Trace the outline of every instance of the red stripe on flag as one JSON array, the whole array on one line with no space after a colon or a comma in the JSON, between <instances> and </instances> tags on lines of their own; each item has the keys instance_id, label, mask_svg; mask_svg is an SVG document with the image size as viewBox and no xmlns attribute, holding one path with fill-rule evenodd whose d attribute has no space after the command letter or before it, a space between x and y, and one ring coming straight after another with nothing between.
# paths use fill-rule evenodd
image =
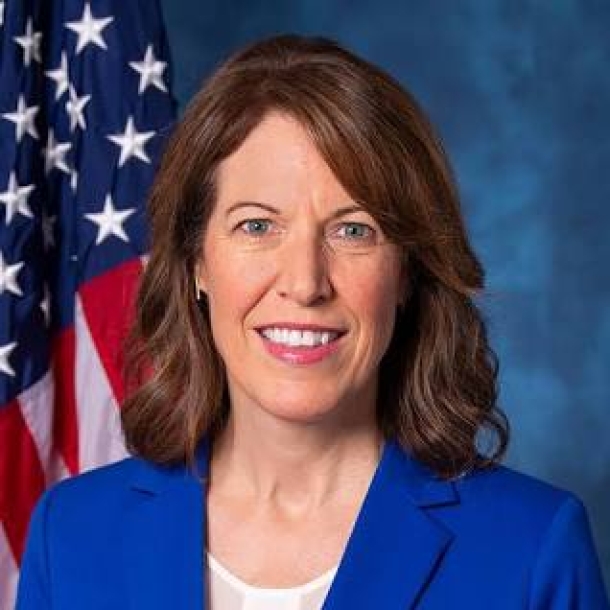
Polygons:
<instances>
[{"instance_id":1,"label":"red stripe on flag","mask_svg":"<svg viewBox=\"0 0 610 610\"><path fill-rule=\"evenodd\" d=\"M19 564L23 552L30 516L35 504L45 487L44 473L33 438L23 417L17 401L12 401L0 409L0 437L3 441L0 447L0 518L4 525L5 532L15 559Z\"/></svg>"},{"instance_id":2,"label":"red stripe on flag","mask_svg":"<svg viewBox=\"0 0 610 610\"><path fill-rule=\"evenodd\" d=\"M70 473L74 475L79 472L78 416L77 411L74 376L75 372L75 337L74 328L70 327L56 335L53 342L52 367L55 385L53 435L54 443L57 451L63 458Z\"/></svg>"},{"instance_id":3,"label":"red stripe on flag","mask_svg":"<svg viewBox=\"0 0 610 610\"><path fill-rule=\"evenodd\" d=\"M114 395L120 405L125 395L123 370L124 362L123 351L125 338L133 321L135 298L142 267L141 259L133 259L90 281L81 287L79 291L82 301L84 314L101 361L108 377Z\"/></svg>"}]
</instances>

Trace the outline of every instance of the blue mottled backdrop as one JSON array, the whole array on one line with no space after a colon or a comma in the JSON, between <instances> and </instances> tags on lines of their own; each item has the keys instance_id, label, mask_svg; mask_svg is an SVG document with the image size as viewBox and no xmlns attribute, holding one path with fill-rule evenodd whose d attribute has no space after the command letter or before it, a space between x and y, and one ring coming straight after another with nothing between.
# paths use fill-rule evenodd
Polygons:
<instances>
[{"instance_id":1,"label":"blue mottled backdrop","mask_svg":"<svg viewBox=\"0 0 610 610\"><path fill-rule=\"evenodd\" d=\"M164 0L164 6L174 58L174 89L183 105L214 66L237 47L272 33L291 32L331 36L391 72L420 99L442 136L454 164L473 241L488 271L488 292L482 303L489 317L494 344L501 360L501 402L515 429L507 463L577 492L588 506L607 580L610 584L610 258L610 3L605 0L468 0L437 2L310 0L306 2Z\"/></svg>"}]
</instances>

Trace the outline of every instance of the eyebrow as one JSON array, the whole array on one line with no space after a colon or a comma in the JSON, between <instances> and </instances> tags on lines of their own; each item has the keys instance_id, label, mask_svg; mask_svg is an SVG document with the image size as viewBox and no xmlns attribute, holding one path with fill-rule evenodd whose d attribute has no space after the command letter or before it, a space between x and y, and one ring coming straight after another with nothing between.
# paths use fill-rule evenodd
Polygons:
<instances>
[{"instance_id":1,"label":"eyebrow","mask_svg":"<svg viewBox=\"0 0 610 610\"><path fill-rule=\"evenodd\" d=\"M233 204L226 210L225 215L227 216L239 209L246 207L257 207L273 214L279 215L281 212L276 208L266 203L250 201L241 201ZM368 213L362 206L355 204L354 205L342 207L332 212L329 219L334 219L351 213L360 212Z\"/></svg>"}]
</instances>

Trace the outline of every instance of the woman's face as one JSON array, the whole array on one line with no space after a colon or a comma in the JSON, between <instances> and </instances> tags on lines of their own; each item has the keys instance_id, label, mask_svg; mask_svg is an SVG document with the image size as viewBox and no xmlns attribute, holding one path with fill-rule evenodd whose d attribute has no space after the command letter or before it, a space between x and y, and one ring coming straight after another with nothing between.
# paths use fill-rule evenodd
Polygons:
<instances>
[{"instance_id":1,"label":"woman's face","mask_svg":"<svg viewBox=\"0 0 610 610\"><path fill-rule=\"evenodd\" d=\"M392 336L396 310L403 288L399 249L386 241L375 220L354 202L335 177L297 121L278 113L270 113L250 134L240 147L220 165L217 182L217 201L205 233L203 256L197 270L200 287L207 293L213 337L226 369L232 409L258 409L284 420L310 422L336 418L344 424L350 418L369 417L374 409L378 366Z\"/></svg>"}]
</instances>

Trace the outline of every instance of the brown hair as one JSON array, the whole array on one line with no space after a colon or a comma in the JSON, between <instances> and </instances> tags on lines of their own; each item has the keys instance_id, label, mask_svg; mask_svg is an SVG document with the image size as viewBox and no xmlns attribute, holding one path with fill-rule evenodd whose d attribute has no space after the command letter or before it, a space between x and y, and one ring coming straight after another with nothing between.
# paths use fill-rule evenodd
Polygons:
<instances>
[{"instance_id":1,"label":"brown hair","mask_svg":"<svg viewBox=\"0 0 610 610\"><path fill-rule=\"evenodd\" d=\"M445 154L426 117L410 94L387 74L327 39L291 36L275 37L255 44L233 56L216 71L191 102L168 143L151 193L149 209L152 231L152 252L141 281L130 361L130 385L134 390L122 407L122 421L129 450L156 463L192 462L198 441L205 434L213 434L223 425L228 408L223 365L214 345L207 312L199 307L194 294L194 268L201 255L204 231L215 201L215 174L220 163L236 150L265 114L274 109L294 117L306 128L317 148L344 188L377 220L388 238L402 248L410 282L404 308L398 314L391 344L381 363L377 422L386 437L396 437L403 446L442 477L451 477L473 468L492 465L504 455L509 437L508 422L497 406L497 360L489 347L483 318L472 299L483 289L483 270L469 244L462 219L456 189ZM491 432L489 450L481 452L479 432Z\"/></svg>"}]
</instances>

